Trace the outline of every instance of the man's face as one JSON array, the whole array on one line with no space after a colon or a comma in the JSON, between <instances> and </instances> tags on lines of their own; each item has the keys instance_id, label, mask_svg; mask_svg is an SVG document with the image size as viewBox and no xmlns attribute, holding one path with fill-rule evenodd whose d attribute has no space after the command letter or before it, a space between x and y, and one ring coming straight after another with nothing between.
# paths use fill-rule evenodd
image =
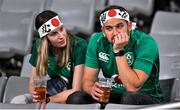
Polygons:
<instances>
[{"instance_id":1,"label":"man's face","mask_svg":"<svg viewBox=\"0 0 180 110\"><path fill-rule=\"evenodd\" d=\"M117 34L122 32L122 33L126 32L129 36L129 32L131 28L131 24L129 21L128 23L124 20L115 18L111 18L113 19L108 19L110 20L106 21L102 28L102 31L105 35L109 41L109 42L113 43L114 37L118 35Z\"/></svg>"}]
</instances>

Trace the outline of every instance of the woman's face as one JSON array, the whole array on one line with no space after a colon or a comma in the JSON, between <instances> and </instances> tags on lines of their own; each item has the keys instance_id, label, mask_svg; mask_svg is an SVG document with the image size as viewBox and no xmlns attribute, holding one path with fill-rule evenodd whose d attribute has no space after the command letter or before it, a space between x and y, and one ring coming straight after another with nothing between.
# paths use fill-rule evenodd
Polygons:
<instances>
[{"instance_id":1,"label":"woman's face","mask_svg":"<svg viewBox=\"0 0 180 110\"><path fill-rule=\"evenodd\" d=\"M67 32L65 28L63 26L63 25L59 27L54 30L47 35L47 37L51 43L53 45L51 46L63 48L64 47L67 45L67 39L68 35L67 37Z\"/></svg>"}]
</instances>

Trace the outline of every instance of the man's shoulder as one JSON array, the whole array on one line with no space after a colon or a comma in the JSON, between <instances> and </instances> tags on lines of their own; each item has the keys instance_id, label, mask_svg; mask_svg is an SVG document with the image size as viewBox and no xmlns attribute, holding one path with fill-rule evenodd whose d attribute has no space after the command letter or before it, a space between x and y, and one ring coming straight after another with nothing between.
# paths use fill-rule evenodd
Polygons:
<instances>
[{"instance_id":1,"label":"man's shoulder","mask_svg":"<svg viewBox=\"0 0 180 110\"><path fill-rule=\"evenodd\" d=\"M131 33L133 36L150 36L148 34L140 30L132 30Z\"/></svg>"},{"instance_id":2,"label":"man's shoulder","mask_svg":"<svg viewBox=\"0 0 180 110\"><path fill-rule=\"evenodd\" d=\"M150 35L142 31L138 30L133 30L132 32L131 30L131 35L133 39L140 40L140 41L143 40L149 40L147 39L151 40L154 40L153 36Z\"/></svg>"},{"instance_id":3,"label":"man's shoulder","mask_svg":"<svg viewBox=\"0 0 180 110\"><path fill-rule=\"evenodd\" d=\"M95 32L97 33L93 33L90 38L90 41L94 41L92 42L97 41L103 38L104 36L102 32Z\"/></svg>"},{"instance_id":4,"label":"man's shoulder","mask_svg":"<svg viewBox=\"0 0 180 110\"><path fill-rule=\"evenodd\" d=\"M154 37L142 31L136 30L135 31L134 29L132 38L133 42L136 42L138 46L139 45L143 46L142 45L144 46L148 46L148 48L150 44L152 48L153 47L156 47L157 46L157 42L155 41Z\"/></svg>"}]
</instances>

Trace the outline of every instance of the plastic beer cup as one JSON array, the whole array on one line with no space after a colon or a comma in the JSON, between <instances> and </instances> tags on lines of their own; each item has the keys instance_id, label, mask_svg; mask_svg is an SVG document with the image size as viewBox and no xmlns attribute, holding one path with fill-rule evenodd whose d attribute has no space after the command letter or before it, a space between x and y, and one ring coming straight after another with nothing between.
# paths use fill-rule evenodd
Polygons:
<instances>
[{"instance_id":1,"label":"plastic beer cup","mask_svg":"<svg viewBox=\"0 0 180 110\"><path fill-rule=\"evenodd\" d=\"M112 84L112 80L109 78L99 78L99 82L102 86L101 85L101 90L103 90L103 94L102 95L99 99L100 104L101 103L105 103L105 104L109 102L109 97L112 90L112 86L111 88Z\"/></svg>"},{"instance_id":2,"label":"plastic beer cup","mask_svg":"<svg viewBox=\"0 0 180 110\"><path fill-rule=\"evenodd\" d=\"M38 76L34 77L34 88L36 92L37 92L39 96L37 100L42 103L46 101L46 91L47 81L45 76Z\"/></svg>"}]
</instances>

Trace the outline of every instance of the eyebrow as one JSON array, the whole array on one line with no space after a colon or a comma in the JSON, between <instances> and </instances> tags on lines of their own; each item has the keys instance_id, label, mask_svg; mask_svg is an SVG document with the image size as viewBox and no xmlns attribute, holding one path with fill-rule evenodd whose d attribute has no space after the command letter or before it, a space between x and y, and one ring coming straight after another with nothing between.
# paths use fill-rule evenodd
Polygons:
<instances>
[{"instance_id":1,"label":"eyebrow","mask_svg":"<svg viewBox=\"0 0 180 110\"><path fill-rule=\"evenodd\" d=\"M117 23L117 24L113 26L111 25L107 25L104 27L115 27L115 26L123 24L122 21L121 23Z\"/></svg>"},{"instance_id":2,"label":"eyebrow","mask_svg":"<svg viewBox=\"0 0 180 110\"><path fill-rule=\"evenodd\" d=\"M57 32L59 31L54 31L50 32L50 34L52 34Z\"/></svg>"},{"instance_id":3,"label":"eyebrow","mask_svg":"<svg viewBox=\"0 0 180 110\"><path fill-rule=\"evenodd\" d=\"M61 27L58 27L58 30L54 30L50 32L51 34L51 32L54 33L58 32L62 27L63 29L62 25Z\"/></svg>"}]
</instances>

